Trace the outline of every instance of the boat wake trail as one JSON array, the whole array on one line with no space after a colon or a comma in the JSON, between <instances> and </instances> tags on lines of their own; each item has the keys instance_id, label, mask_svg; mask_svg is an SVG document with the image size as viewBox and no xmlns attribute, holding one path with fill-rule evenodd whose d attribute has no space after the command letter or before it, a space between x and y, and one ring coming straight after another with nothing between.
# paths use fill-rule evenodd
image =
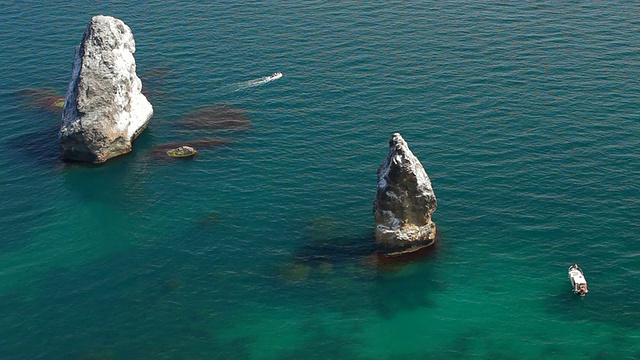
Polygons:
<instances>
[{"instance_id":1,"label":"boat wake trail","mask_svg":"<svg viewBox=\"0 0 640 360\"><path fill-rule=\"evenodd\" d=\"M259 86L270 82L278 79L282 77L282 73L276 72L274 74L256 79L251 80L242 82L235 84L235 91L239 91L245 89Z\"/></svg>"}]
</instances>

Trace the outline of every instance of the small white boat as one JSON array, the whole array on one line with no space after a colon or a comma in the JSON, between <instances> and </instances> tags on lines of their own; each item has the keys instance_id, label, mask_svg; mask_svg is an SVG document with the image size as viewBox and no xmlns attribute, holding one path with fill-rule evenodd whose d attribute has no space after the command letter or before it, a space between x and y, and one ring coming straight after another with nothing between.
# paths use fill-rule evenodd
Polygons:
<instances>
[{"instance_id":1,"label":"small white boat","mask_svg":"<svg viewBox=\"0 0 640 360\"><path fill-rule=\"evenodd\" d=\"M583 297L588 293L587 282L582 270L577 263L573 265L568 268L568 276L571 282L572 288L574 293L579 295Z\"/></svg>"},{"instance_id":2,"label":"small white boat","mask_svg":"<svg viewBox=\"0 0 640 360\"><path fill-rule=\"evenodd\" d=\"M271 75L267 77L268 81L276 80L282 77L284 75L280 72L276 72Z\"/></svg>"}]
</instances>

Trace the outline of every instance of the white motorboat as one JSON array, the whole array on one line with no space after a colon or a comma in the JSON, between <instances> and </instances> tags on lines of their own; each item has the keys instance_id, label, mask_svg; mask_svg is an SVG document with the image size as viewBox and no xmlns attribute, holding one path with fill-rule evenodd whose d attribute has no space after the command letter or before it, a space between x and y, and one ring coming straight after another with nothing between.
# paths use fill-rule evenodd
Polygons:
<instances>
[{"instance_id":1,"label":"white motorboat","mask_svg":"<svg viewBox=\"0 0 640 360\"><path fill-rule=\"evenodd\" d=\"M284 75L280 72L276 72L271 75L267 77L269 81L276 80L282 77Z\"/></svg>"},{"instance_id":2,"label":"white motorboat","mask_svg":"<svg viewBox=\"0 0 640 360\"><path fill-rule=\"evenodd\" d=\"M584 297L588 293L587 282L582 270L577 263L573 265L568 268L568 276L571 282L572 288L574 293Z\"/></svg>"}]
</instances>

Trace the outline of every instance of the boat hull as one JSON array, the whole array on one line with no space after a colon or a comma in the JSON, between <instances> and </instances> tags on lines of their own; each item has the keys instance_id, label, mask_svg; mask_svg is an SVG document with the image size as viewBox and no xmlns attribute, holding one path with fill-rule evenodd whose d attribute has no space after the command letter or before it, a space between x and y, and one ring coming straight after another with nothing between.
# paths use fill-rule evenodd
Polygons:
<instances>
[{"instance_id":1,"label":"boat hull","mask_svg":"<svg viewBox=\"0 0 640 360\"><path fill-rule=\"evenodd\" d=\"M583 272L577 265L574 265L569 268L568 272L568 276L570 280L572 287L573 292L578 295L582 297L588 293L586 277L585 279Z\"/></svg>"}]
</instances>

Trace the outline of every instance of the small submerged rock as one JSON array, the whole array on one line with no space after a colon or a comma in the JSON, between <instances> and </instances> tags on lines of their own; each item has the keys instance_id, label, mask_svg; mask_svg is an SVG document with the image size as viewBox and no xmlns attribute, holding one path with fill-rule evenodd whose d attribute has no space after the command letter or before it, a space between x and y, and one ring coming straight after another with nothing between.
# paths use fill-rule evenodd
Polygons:
<instances>
[{"instance_id":1,"label":"small submerged rock","mask_svg":"<svg viewBox=\"0 0 640 360\"><path fill-rule=\"evenodd\" d=\"M174 292L184 287L184 283L180 280L176 279L168 279L163 282L161 286L163 291L166 293Z\"/></svg>"},{"instance_id":2,"label":"small submerged rock","mask_svg":"<svg viewBox=\"0 0 640 360\"><path fill-rule=\"evenodd\" d=\"M245 115L245 110L229 106L214 106L197 110L184 116L178 123L185 128L194 129L217 130L230 130L235 131L248 129L251 123Z\"/></svg>"},{"instance_id":3,"label":"small submerged rock","mask_svg":"<svg viewBox=\"0 0 640 360\"><path fill-rule=\"evenodd\" d=\"M220 217L219 213L215 212L212 212L207 215L199 219L198 222L201 225L206 225L215 224L219 222L220 221Z\"/></svg>"},{"instance_id":4,"label":"small submerged rock","mask_svg":"<svg viewBox=\"0 0 640 360\"><path fill-rule=\"evenodd\" d=\"M327 275L332 273L334 269L334 265L332 263L328 262L321 262L318 267L321 273Z\"/></svg>"},{"instance_id":5,"label":"small submerged rock","mask_svg":"<svg viewBox=\"0 0 640 360\"><path fill-rule=\"evenodd\" d=\"M198 152L192 147L186 145L173 149L171 149L167 151L167 155L174 158L180 158L191 157L197 154Z\"/></svg>"},{"instance_id":6,"label":"small submerged rock","mask_svg":"<svg viewBox=\"0 0 640 360\"><path fill-rule=\"evenodd\" d=\"M303 282L308 280L311 269L309 265L297 263L291 263L293 264L284 265L281 269L281 275L282 279L286 282Z\"/></svg>"}]
</instances>

